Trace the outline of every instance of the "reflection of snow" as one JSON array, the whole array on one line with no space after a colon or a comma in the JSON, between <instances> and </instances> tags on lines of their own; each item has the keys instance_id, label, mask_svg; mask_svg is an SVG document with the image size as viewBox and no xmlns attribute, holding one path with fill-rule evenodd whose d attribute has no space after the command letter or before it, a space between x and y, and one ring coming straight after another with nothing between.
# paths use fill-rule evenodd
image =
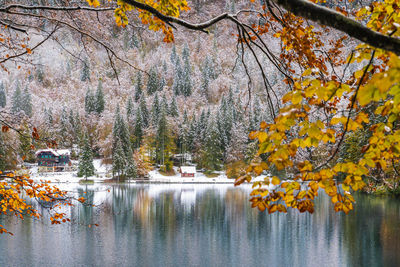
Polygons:
<instances>
[{"instance_id":1,"label":"reflection of snow","mask_svg":"<svg viewBox=\"0 0 400 267\"><path fill-rule=\"evenodd\" d=\"M185 189L182 189L181 192L180 199L181 203L184 207L188 209L193 205L195 204L196 200L196 190L193 188L189 188Z\"/></svg>"}]
</instances>

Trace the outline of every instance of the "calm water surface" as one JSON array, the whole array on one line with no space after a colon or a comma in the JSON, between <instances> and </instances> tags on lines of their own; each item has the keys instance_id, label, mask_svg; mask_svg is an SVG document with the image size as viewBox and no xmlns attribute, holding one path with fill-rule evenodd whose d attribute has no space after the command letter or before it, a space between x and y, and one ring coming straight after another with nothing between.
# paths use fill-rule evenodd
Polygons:
<instances>
[{"instance_id":1,"label":"calm water surface","mask_svg":"<svg viewBox=\"0 0 400 267\"><path fill-rule=\"evenodd\" d=\"M72 225L50 226L47 220L34 221L29 219L21 222L9 217L0 217L0 222L13 232L14 236L0 235L0 266L204 266L384 266L400 266L400 201L388 198L379 198L361 195L356 198L358 202L354 211L350 215L335 214L329 201L325 196L318 199L315 213L311 215L294 213L269 215L250 208L248 200L250 187L235 188L230 185L159 185L145 185L86 186L70 186L68 189L86 197L100 206L93 208L79 205L71 208L67 211L73 221ZM99 227L87 227L95 222Z\"/></svg>"}]
</instances>

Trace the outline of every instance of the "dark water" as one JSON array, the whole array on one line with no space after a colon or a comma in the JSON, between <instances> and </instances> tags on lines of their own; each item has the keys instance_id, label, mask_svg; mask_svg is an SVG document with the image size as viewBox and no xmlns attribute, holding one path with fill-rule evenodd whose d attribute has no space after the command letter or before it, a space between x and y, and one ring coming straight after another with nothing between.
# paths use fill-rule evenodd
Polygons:
<instances>
[{"instance_id":1,"label":"dark water","mask_svg":"<svg viewBox=\"0 0 400 267\"><path fill-rule=\"evenodd\" d=\"M0 218L0 222L13 232L14 236L0 235L0 266L204 266L400 266L400 201L388 198L377 198L363 195L357 196L357 204L354 211L347 215L332 213L332 206L326 197L318 198L316 212L312 215L294 213L269 215L250 208L248 200L249 187L235 188L229 185L128 185L126 186L109 186L110 192L106 192L107 187L81 187L69 188L78 194L87 196L89 200L101 205L95 208L76 206L67 211L75 223L59 226L50 226L46 220L37 221L27 220L22 222L6 217ZM100 227L87 227L96 222Z\"/></svg>"}]
</instances>

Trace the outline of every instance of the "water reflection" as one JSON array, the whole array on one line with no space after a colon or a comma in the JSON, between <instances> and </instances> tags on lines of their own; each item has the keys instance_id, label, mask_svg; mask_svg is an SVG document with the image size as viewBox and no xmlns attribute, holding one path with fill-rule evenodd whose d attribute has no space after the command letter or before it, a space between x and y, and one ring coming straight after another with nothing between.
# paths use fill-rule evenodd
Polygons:
<instances>
[{"instance_id":1,"label":"water reflection","mask_svg":"<svg viewBox=\"0 0 400 267\"><path fill-rule=\"evenodd\" d=\"M0 222L15 234L14 237L0 236L0 266L51 266L55 265L78 266L226 266L270 266L361 266L397 266L400 261L400 202L396 200L375 198L362 195L357 196L358 203L354 212L346 216L333 213L328 199L323 197L318 200L315 214L309 215L295 213L267 215L250 208L248 201L249 187L235 188L229 185L181 185L177 184L157 185L90 186L71 188L79 196L84 196L90 203L101 204L95 208L81 205L66 210L73 220L73 224L61 226L50 226L47 222L26 220L20 223L12 218L1 218ZM95 223L101 226L88 228L88 224Z\"/></svg>"}]
</instances>

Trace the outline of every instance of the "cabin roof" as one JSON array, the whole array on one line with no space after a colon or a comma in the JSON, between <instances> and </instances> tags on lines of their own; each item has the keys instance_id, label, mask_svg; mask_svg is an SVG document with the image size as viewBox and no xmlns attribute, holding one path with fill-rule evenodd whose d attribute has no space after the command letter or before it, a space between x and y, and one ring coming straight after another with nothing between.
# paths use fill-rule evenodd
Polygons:
<instances>
[{"instance_id":1,"label":"cabin roof","mask_svg":"<svg viewBox=\"0 0 400 267\"><path fill-rule=\"evenodd\" d=\"M66 149L59 149L57 150L49 148L50 149L43 149L36 151L35 156L38 156L40 153L45 152L49 152L56 156L66 155L70 156L70 150Z\"/></svg>"},{"instance_id":2,"label":"cabin roof","mask_svg":"<svg viewBox=\"0 0 400 267\"><path fill-rule=\"evenodd\" d=\"M194 166L182 166L180 167L181 173L196 173L196 167Z\"/></svg>"}]
</instances>

